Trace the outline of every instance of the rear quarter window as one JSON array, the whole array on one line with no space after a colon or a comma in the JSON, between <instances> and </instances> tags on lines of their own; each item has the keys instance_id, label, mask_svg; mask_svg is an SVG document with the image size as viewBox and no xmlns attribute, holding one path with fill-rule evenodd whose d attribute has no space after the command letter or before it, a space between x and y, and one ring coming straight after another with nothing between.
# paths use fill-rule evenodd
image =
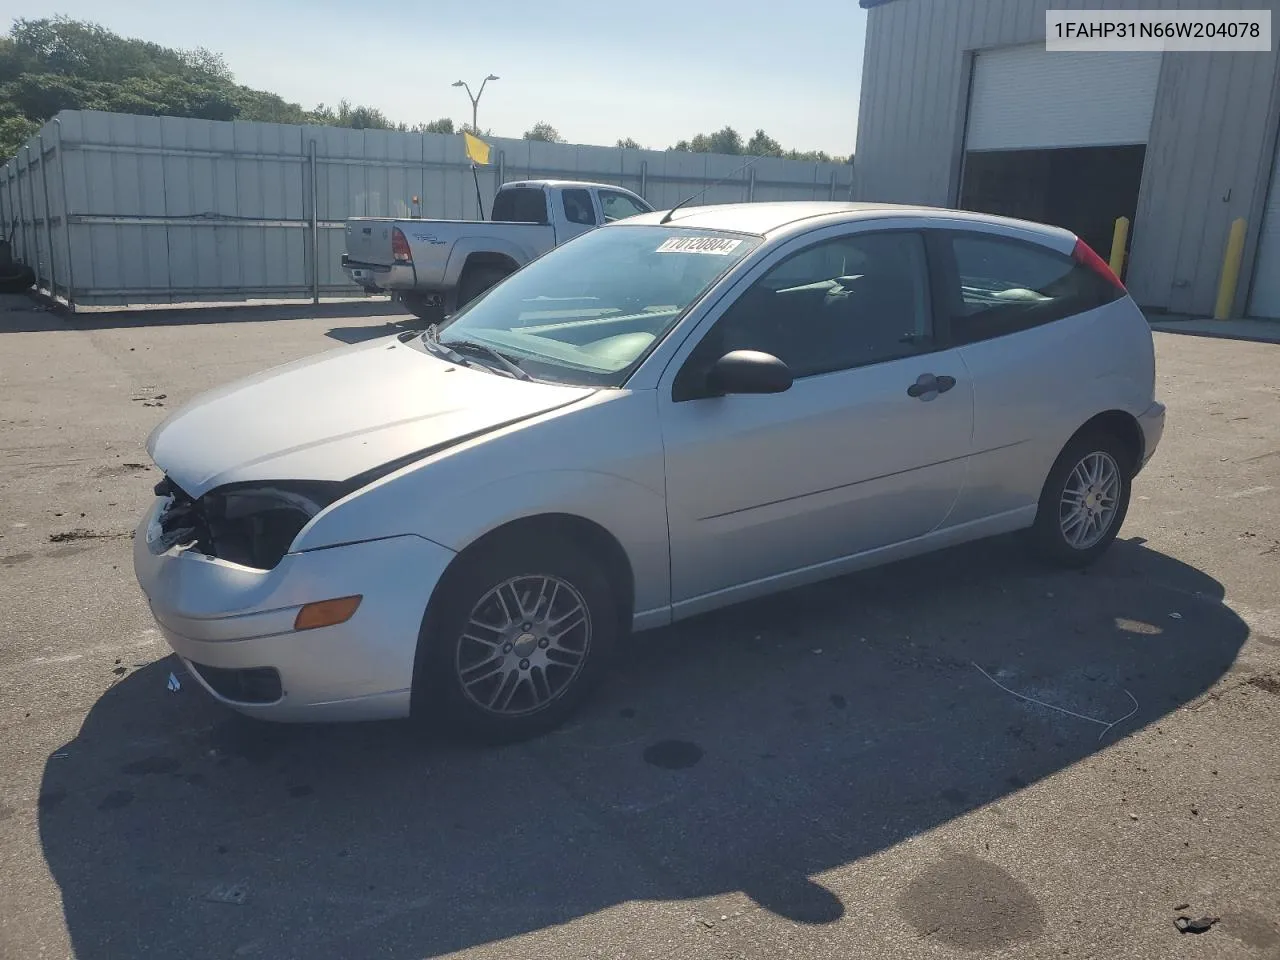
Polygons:
<instances>
[{"instance_id":1,"label":"rear quarter window","mask_svg":"<svg viewBox=\"0 0 1280 960\"><path fill-rule=\"evenodd\" d=\"M969 343L1014 333L1088 311L1120 298L1124 294L1092 270L1070 256L1030 242L986 234L947 232L944 245L951 268L947 282L951 311L951 337L957 343Z\"/></svg>"},{"instance_id":2,"label":"rear quarter window","mask_svg":"<svg viewBox=\"0 0 1280 960\"><path fill-rule=\"evenodd\" d=\"M491 217L493 221L532 223L543 224L548 222L545 192L540 188L523 187L501 189L494 198Z\"/></svg>"}]
</instances>

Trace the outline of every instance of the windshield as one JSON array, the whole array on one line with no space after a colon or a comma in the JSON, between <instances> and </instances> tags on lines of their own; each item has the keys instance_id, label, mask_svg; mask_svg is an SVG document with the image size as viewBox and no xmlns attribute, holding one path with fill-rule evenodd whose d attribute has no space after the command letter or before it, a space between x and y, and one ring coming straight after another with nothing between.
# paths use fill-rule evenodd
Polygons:
<instances>
[{"instance_id":1,"label":"windshield","mask_svg":"<svg viewBox=\"0 0 1280 960\"><path fill-rule=\"evenodd\" d=\"M469 344L500 353L533 378L586 385L618 386L688 308L719 277L760 243L761 237L670 227L634 225L602 228L583 235L541 257L464 308L438 331L438 343L463 351Z\"/></svg>"}]
</instances>

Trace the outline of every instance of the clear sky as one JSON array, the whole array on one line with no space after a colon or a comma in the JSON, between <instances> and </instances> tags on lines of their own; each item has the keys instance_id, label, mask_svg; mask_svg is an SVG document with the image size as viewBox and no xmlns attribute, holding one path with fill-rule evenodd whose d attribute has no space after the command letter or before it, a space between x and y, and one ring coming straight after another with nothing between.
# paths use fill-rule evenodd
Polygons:
<instances>
[{"instance_id":1,"label":"clear sky","mask_svg":"<svg viewBox=\"0 0 1280 960\"><path fill-rule=\"evenodd\" d=\"M465 78L473 87L490 71L502 79L489 84L480 103L480 125L497 135L517 136L541 119L553 124L569 142L608 144L629 136L647 147L659 148L730 124L747 137L760 126L786 147L848 154L854 147L866 17L856 0L750 0L734 3L723 0L381 0L110 0L28 0L0 21L6 31L14 15L32 18L61 14L94 21L118 33L177 47L203 46L223 54L240 83L277 93L306 107L345 99L378 107L393 120L411 123L447 116L470 122L471 103L450 82Z\"/></svg>"}]
</instances>

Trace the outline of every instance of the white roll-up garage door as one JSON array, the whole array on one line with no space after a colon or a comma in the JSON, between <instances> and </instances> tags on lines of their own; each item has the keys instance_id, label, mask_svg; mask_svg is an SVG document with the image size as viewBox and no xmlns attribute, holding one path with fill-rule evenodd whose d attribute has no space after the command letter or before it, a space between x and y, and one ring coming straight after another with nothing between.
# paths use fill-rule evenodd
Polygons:
<instances>
[{"instance_id":1,"label":"white roll-up garage door","mask_svg":"<svg viewBox=\"0 0 1280 960\"><path fill-rule=\"evenodd\" d=\"M1280 319L1280 146L1278 146L1271 177L1271 183L1260 233L1249 315L1264 318Z\"/></svg>"},{"instance_id":2,"label":"white roll-up garage door","mask_svg":"<svg viewBox=\"0 0 1280 960\"><path fill-rule=\"evenodd\" d=\"M1149 136L1161 61L1160 52L1047 52L1041 44L981 51L975 58L966 140L967 150L1009 150L1146 144Z\"/></svg>"}]
</instances>

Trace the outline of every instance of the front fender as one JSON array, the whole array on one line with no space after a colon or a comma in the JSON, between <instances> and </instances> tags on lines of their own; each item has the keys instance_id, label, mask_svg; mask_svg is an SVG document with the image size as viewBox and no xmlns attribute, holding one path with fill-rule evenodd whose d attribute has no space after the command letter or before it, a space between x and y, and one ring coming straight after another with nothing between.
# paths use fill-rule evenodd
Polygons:
<instances>
[{"instance_id":1,"label":"front fender","mask_svg":"<svg viewBox=\"0 0 1280 960\"><path fill-rule=\"evenodd\" d=\"M665 497L665 461L655 391L602 391L581 401L462 444L375 481L318 514L298 537L296 551L413 533L459 552L487 533L514 520L548 514L569 514L595 523L615 537L628 556L635 576L635 611L655 611L651 626L661 622L670 600L668 530Z\"/></svg>"},{"instance_id":2,"label":"front fender","mask_svg":"<svg viewBox=\"0 0 1280 960\"><path fill-rule=\"evenodd\" d=\"M662 494L636 481L606 473L580 469L548 470L515 475L476 485L426 490L427 468L415 484L415 474L355 496L352 500L318 517L300 539L299 546L304 551L342 543L414 533L457 552L500 527L515 520L550 514L567 514L594 522L617 539L627 556L635 579L635 614L647 625L657 625L670 602L669 549L666 504ZM657 620L639 616L651 612Z\"/></svg>"}]
</instances>

